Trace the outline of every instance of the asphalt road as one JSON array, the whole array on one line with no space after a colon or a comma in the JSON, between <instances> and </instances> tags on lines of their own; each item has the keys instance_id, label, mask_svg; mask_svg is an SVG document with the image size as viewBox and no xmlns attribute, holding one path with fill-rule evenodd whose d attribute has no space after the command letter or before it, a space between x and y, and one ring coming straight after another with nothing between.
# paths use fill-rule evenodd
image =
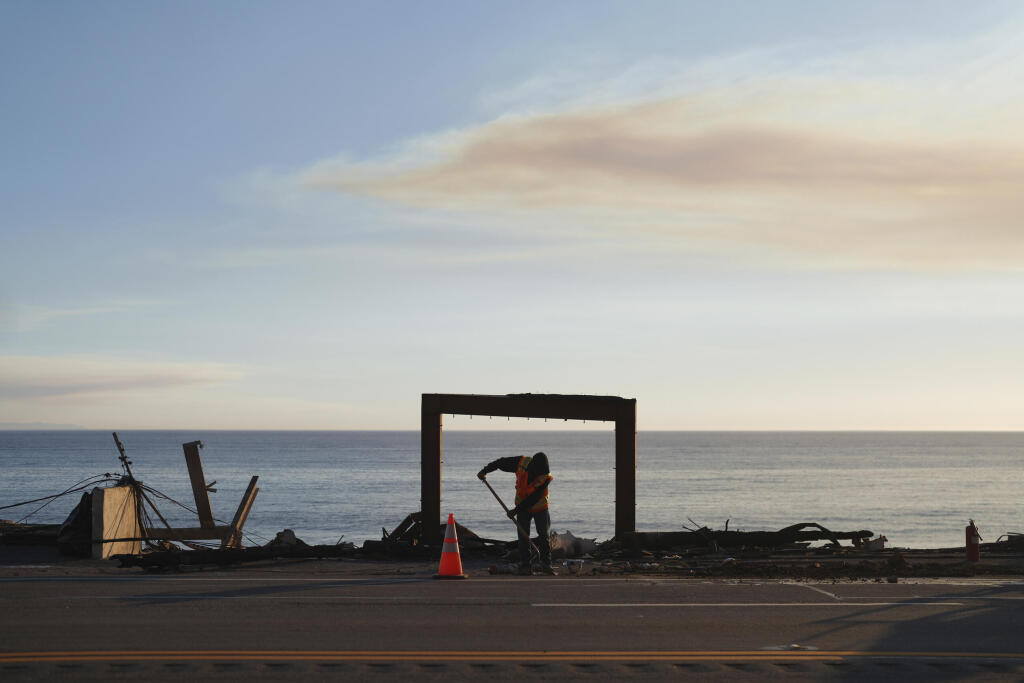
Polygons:
<instances>
[{"instance_id":1,"label":"asphalt road","mask_svg":"<svg viewBox=\"0 0 1024 683\"><path fill-rule=\"evenodd\" d=\"M219 679L224 680L338 678L421 679L482 678L665 678L688 674L734 680L784 676L809 679L980 680L1024 677L1024 583L998 580L945 582L853 583L714 581L651 576L533 577L475 575L464 581L434 581L429 570L309 571L300 565L289 568L167 575L0 575L0 679L11 680Z\"/></svg>"}]
</instances>

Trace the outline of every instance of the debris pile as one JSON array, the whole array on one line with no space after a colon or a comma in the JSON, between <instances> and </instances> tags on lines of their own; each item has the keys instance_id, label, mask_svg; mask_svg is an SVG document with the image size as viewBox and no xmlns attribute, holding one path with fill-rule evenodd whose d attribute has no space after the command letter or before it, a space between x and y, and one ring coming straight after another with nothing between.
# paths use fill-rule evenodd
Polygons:
<instances>
[{"instance_id":1,"label":"debris pile","mask_svg":"<svg viewBox=\"0 0 1024 683\"><path fill-rule=\"evenodd\" d=\"M389 533L386 528L382 528L382 537L380 541L366 540L361 548L367 556L384 559L391 558L411 558L433 553L437 549L422 545L420 540L422 536L422 512L415 512L408 515ZM455 522L461 552L478 551L493 554L502 552L509 544L508 542L480 537L471 530ZM445 524L439 524L443 534Z\"/></svg>"},{"instance_id":2,"label":"debris pile","mask_svg":"<svg viewBox=\"0 0 1024 683\"><path fill-rule=\"evenodd\" d=\"M744 531L714 530L704 527L678 532L637 532L614 539L624 550L670 550L687 551L697 549L713 552L724 550L778 551L783 550L805 550L813 541L828 541L833 549L841 548L840 540L850 540L857 546L874 535L871 531L834 532L817 523L807 522L792 525L776 531Z\"/></svg>"},{"instance_id":3,"label":"debris pile","mask_svg":"<svg viewBox=\"0 0 1024 683\"><path fill-rule=\"evenodd\" d=\"M423 512L412 512L390 531L383 527L381 540L366 540L360 548L341 539L333 545L308 545L287 528L263 545L242 547L243 527L258 491L254 475L231 523L213 518L208 494L217 482L206 483L199 456L200 441L182 444L196 505L194 510L135 479L122 443L114 432L123 470L120 476L106 473L80 481L59 494L0 507L0 510L40 502L41 506L17 522L0 520L0 545L53 546L68 554L96 557L95 549L129 541L131 550L113 556L123 566L165 571L207 565L227 565L282 558L307 559L319 558L393 560L435 559L440 547L424 545ZM700 577L830 578L897 581L900 576L968 576L987 573L1024 574L1024 533L1007 533L993 543L982 543L986 564L964 562L964 547L911 551L886 549L887 538L867 530L834 531L814 522L797 523L775 531L745 531L709 529L690 520L691 526L675 532L632 532L600 543L594 538L579 538L570 531L550 533L552 559L561 562L569 575L641 573L645 572ZM500 558L508 564L491 566L491 573L514 572L518 561L518 541L484 538L456 522L460 551L472 557ZM101 498L117 490L130 489L132 528L115 521L114 533L108 535ZM81 492L81 498L63 524L24 524L20 523L60 497ZM185 508L198 517L199 527L173 529L152 501L157 497ZM194 542L197 538L218 541L219 549ZM105 531L95 537L97 524Z\"/></svg>"},{"instance_id":4,"label":"debris pile","mask_svg":"<svg viewBox=\"0 0 1024 683\"><path fill-rule=\"evenodd\" d=\"M580 558L588 556L595 552L598 546L596 539L588 539L576 537L571 531L566 530L563 534L552 532L550 538L552 559Z\"/></svg>"},{"instance_id":5,"label":"debris pile","mask_svg":"<svg viewBox=\"0 0 1024 683\"><path fill-rule=\"evenodd\" d=\"M148 548L159 551L174 547L172 541L200 550L207 548L192 541L202 539L219 541L222 548L241 548L243 528L258 491L258 477L253 476L233 518L229 523L214 518L210 505L209 494L216 482L206 483L199 454L203 444L199 440L182 445L196 503L195 510L135 478L122 441L114 431L113 438L118 451L123 474L104 473L87 478L54 495L4 506L0 510L44 502L16 523L0 524L0 544L55 545L64 554L102 559L125 553L137 554ZM83 491L79 502L61 525L21 525L20 522L34 515L59 498ZM198 526L173 528L155 504L156 497L190 511L198 517Z\"/></svg>"},{"instance_id":6,"label":"debris pile","mask_svg":"<svg viewBox=\"0 0 1024 683\"><path fill-rule=\"evenodd\" d=\"M121 567L140 567L150 571L171 570L208 565L222 566L284 558L300 559L351 558L361 554L355 545L349 542L341 542L331 545L310 545L297 538L292 530L286 529L277 533L274 539L262 546L238 548L219 548L183 550L176 547L137 555L131 554L115 556Z\"/></svg>"}]
</instances>

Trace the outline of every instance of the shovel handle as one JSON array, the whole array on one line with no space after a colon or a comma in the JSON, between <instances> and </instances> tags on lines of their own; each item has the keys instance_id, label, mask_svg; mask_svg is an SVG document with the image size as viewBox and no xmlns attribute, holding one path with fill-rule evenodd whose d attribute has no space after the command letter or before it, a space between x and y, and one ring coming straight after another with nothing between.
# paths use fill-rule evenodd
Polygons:
<instances>
[{"instance_id":1,"label":"shovel handle","mask_svg":"<svg viewBox=\"0 0 1024 683\"><path fill-rule=\"evenodd\" d=\"M513 517L508 517L515 525L522 536L526 538L532 547L537 553L539 556L539 550L530 538L530 534L521 526L517 519ZM500 497L486 479L484 476L481 480L491 492L504 510L507 516L510 511Z\"/></svg>"},{"instance_id":2,"label":"shovel handle","mask_svg":"<svg viewBox=\"0 0 1024 683\"><path fill-rule=\"evenodd\" d=\"M485 477L482 477L481 480L487 487L494 496L504 510L508 514L510 510L486 479Z\"/></svg>"}]
</instances>

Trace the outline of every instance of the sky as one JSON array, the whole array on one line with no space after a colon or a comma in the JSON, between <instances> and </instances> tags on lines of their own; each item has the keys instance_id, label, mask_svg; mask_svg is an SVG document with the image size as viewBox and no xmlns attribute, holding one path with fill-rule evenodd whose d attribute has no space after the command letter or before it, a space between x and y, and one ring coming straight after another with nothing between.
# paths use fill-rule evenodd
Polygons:
<instances>
[{"instance_id":1,"label":"sky","mask_svg":"<svg viewBox=\"0 0 1024 683\"><path fill-rule=\"evenodd\" d=\"M613 2L174 2L14 2L0 6L0 428L72 426L94 429L419 429L421 393L568 393L636 397L639 430L1024 430L1024 6L1017 2ZM445 428L601 428L587 425L447 417Z\"/></svg>"}]
</instances>

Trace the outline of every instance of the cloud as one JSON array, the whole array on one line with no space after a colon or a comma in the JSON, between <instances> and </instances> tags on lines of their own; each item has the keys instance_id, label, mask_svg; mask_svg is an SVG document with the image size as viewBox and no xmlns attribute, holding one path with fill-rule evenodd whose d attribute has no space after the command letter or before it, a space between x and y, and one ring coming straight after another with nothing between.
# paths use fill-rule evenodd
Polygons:
<instances>
[{"instance_id":1,"label":"cloud","mask_svg":"<svg viewBox=\"0 0 1024 683\"><path fill-rule=\"evenodd\" d=\"M1015 83L1024 72L1024 58L1002 53L1002 34L992 44L981 41L970 49L1006 57L996 66L991 58L964 59L958 66L935 60L926 70L928 50L916 51L906 74L880 73L881 65L891 66L896 56L886 53L872 71L864 54L829 64L829 72L770 74L709 83L704 76L685 93L556 108L545 113L504 116L463 131L415 141L404 152L374 161L326 160L305 169L300 178L307 185L434 210L519 217L521 225L573 224L591 238L624 235L659 248L753 250L854 265L1018 268L1024 253L1024 240L1019 239L1019 217L1024 214L1024 148L1021 139L1024 104Z\"/></svg>"},{"instance_id":2,"label":"cloud","mask_svg":"<svg viewBox=\"0 0 1024 683\"><path fill-rule=\"evenodd\" d=\"M191 385L217 384L241 378L244 374L237 368L223 364L151 362L128 359L76 356L40 356L8 355L0 357L0 400L55 399L139 394L151 391Z\"/></svg>"},{"instance_id":3,"label":"cloud","mask_svg":"<svg viewBox=\"0 0 1024 683\"><path fill-rule=\"evenodd\" d=\"M29 305L20 305L0 306L0 329L7 327L18 333L28 332L64 320L131 311L154 305L153 301L119 301L98 305L94 305L72 308Z\"/></svg>"},{"instance_id":4,"label":"cloud","mask_svg":"<svg viewBox=\"0 0 1024 683\"><path fill-rule=\"evenodd\" d=\"M87 429L264 429L270 427L293 429L326 429L370 424L386 429L390 407L370 406L336 400L318 400L293 395L294 373L287 373L286 385L268 386L258 373L238 366L215 363L158 362L116 357L0 355L0 413L12 428L64 428L75 424Z\"/></svg>"}]
</instances>

